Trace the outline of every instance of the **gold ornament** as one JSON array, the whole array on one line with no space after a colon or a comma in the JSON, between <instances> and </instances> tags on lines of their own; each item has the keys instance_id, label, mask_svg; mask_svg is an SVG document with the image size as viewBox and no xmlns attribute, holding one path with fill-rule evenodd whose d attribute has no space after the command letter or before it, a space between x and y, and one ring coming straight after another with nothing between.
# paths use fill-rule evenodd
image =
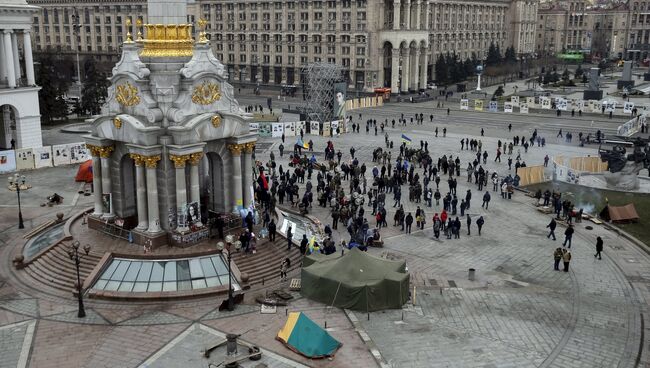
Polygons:
<instances>
[{"instance_id":1,"label":"gold ornament","mask_svg":"<svg viewBox=\"0 0 650 368\"><path fill-rule=\"evenodd\" d=\"M136 41L140 42L144 39L142 37L142 33L140 29L142 25L142 21L139 17L136 21L137 33L137 37Z\"/></svg>"},{"instance_id":2,"label":"gold ornament","mask_svg":"<svg viewBox=\"0 0 650 368\"><path fill-rule=\"evenodd\" d=\"M101 147L98 147L99 151L99 156L102 158L109 158L114 150L114 146L105 146Z\"/></svg>"},{"instance_id":3,"label":"gold ornament","mask_svg":"<svg viewBox=\"0 0 650 368\"><path fill-rule=\"evenodd\" d=\"M120 129L122 126L122 122L121 118L117 117L116 116L113 120L113 125L114 125L116 129Z\"/></svg>"},{"instance_id":4,"label":"gold ornament","mask_svg":"<svg viewBox=\"0 0 650 368\"><path fill-rule=\"evenodd\" d=\"M133 159L135 163L135 166L141 166L144 164L145 156L139 154L131 153L129 155L131 159Z\"/></svg>"},{"instance_id":5,"label":"gold ornament","mask_svg":"<svg viewBox=\"0 0 650 368\"><path fill-rule=\"evenodd\" d=\"M199 36L199 43L206 43L208 42L208 38L207 40L205 29L208 22L204 19L202 18L198 21L198 25L200 29Z\"/></svg>"},{"instance_id":6,"label":"gold ornament","mask_svg":"<svg viewBox=\"0 0 650 368\"><path fill-rule=\"evenodd\" d=\"M140 56L145 57L191 57L193 54L193 45L194 41L191 36L192 28L192 24L145 24L144 27L146 31L146 38L142 41L144 46Z\"/></svg>"},{"instance_id":7,"label":"gold ornament","mask_svg":"<svg viewBox=\"0 0 650 368\"><path fill-rule=\"evenodd\" d=\"M201 84L195 86L194 90L192 94L192 102L196 104L205 105L210 105L216 101L220 100L221 96L219 85L211 82L206 81Z\"/></svg>"},{"instance_id":8,"label":"gold ornament","mask_svg":"<svg viewBox=\"0 0 650 368\"><path fill-rule=\"evenodd\" d=\"M146 166L146 168L156 168L157 166L157 162L160 161L161 157L160 155L154 155L152 156L143 156L144 162Z\"/></svg>"},{"instance_id":9,"label":"gold ornament","mask_svg":"<svg viewBox=\"0 0 650 368\"><path fill-rule=\"evenodd\" d=\"M256 142L251 142L243 144L245 152L250 154L251 152L252 154L255 148Z\"/></svg>"},{"instance_id":10,"label":"gold ornament","mask_svg":"<svg viewBox=\"0 0 650 368\"><path fill-rule=\"evenodd\" d=\"M127 81L127 82L116 86L116 99L119 104L123 106L134 106L140 103L140 98L138 95L138 89Z\"/></svg>"},{"instance_id":11,"label":"gold ornament","mask_svg":"<svg viewBox=\"0 0 650 368\"><path fill-rule=\"evenodd\" d=\"M131 19L129 18L127 18L125 24L127 28L127 32L126 39L125 43L133 43L132 36L130 30L131 24L132 26Z\"/></svg>"},{"instance_id":12,"label":"gold ornament","mask_svg":"<svg viewBox=\"0 0 650 368\"><path fill-rule=\"evenodd\" d=\"M222 119L220 115L215 115L211 118L211 122L214 128L219 128L222 122Z\"/></svg>"},{"instance_id":13,"label":"gold ornament","mask_svg":"<svg viewBox=\"0 0 650 368\"><path fill-rule=\"evenodd\" d=\"M171 155L170 153L169 158L174 164L175 168L181 168L185 167L186 161L190 159L190 155Z\"/></svg>"},{"instance_id":14,"label":"gold ornament","mask_svg":"<svg viewBox=\"0 0 650 368\"><path fill-rule=\"evenodd\" d=\"M243 148L243 145L237 144L232 144L228 145L228 148L231 152L231 154L236 155L240 155Z\"/></svg>"},{"instance_id":15,"label":"gold ornament","mask_svg":"<svg viewBox=\"0 0 650 368\"><path fill-rule=\"evenodd\" d=\"M198 153L193 153L188 156L190 156L189 159L190 164L194 166L198 165L200 161L203 156L203 152L196 152Z\"/></svg>"},{"instance_id":16,"label":"gold ornament","mask_svg":"<svg viewBox=\"0 0 650 368\"><path fill-rule=\"evenodd\" d=\"M101 147L90 144L86 144L87 149L90 151L91 155L91 156L96 157L100 156L100 148Z\"/></svg>"}]
</instances>

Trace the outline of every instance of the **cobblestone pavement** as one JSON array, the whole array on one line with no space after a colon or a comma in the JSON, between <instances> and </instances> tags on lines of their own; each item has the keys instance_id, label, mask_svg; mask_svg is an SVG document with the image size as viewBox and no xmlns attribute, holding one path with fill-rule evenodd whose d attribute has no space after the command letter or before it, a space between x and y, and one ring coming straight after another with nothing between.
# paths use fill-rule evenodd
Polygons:
<instances>
[{"instance_id":1,"label":"cobblestone pavement","mask_svg":"<svg viewBox=\"0 0 650 368\"><path fill-rule=\"evenodd\" d=\"M650 260L648 255L617 233L593 224L594 230L586 230L587 223L578 224L572 247L573 259L570 273L552 271L552 252L561 242L546 239L545 227L551 218L536 211L530 199L517 192L511 202L493 194L489 210L480 208L480 195L473 184L467 185L460 176L458 193L471 189L474 195L469 213L474 220L481 214L487 220L481 236L467 235L464 220L461 240L433 239L430 225L407 236L392 224L393 207L388 195L389 226L382 231L386 247L369 251L377 256L386 253L406 259L414 288L415 305L409 304L400 310L366 313L333 309L300 297L274 314L261 314L255 305L241 305L233 312L218 312L218 300L204 299L164 303L130 303L87 301L87 318L78 320L76 301L72 296L49 294L23 283L5 255L25 241L15 225L15 195L0 193L0 316L0 367L137 367L205 367L209 361L200 357L203 349L228 331L242 334L242 339L266 349L269 366L358 367L621 367L650 366L649 342ZM547 137L565 122L547 117L523 117L508 134L503 117L455 112L448 118L437 113L436 123L388 130L393 141L399 146L401 133L407 134L416 146L426 138L434 155L458 155L465 164L475 153L460 150L460 138L480 138L491 156L497 141L515 134L530 136L534 126L544 125L548 144L546 148L534 148L521 155L529 165L540 164L544 156L596 154L594 148L582 148ZM274 338L290 311L302 311L344 344L334 359L311 361L289 350ZM78 186L69 180L76 169L50 169L31 173L40 187L66 194L63 207L39 207L47 193L41 188L26 193L23 209L27 230L62 212L70 214L88 206L93 199L75 195ZM383 136L363 133L331 138L347 160L349 148L353 144L361 161L370 163L372 150L383 145ZM393 105L371 111L362 109L363 119L392 117L427 110L407 105ZM603 261L592 258L596 235L606 240ZM270 147L256 157L265 160L273 149L277 154L278 139L261 138ZM331 221L328 209L314 207L311 214L326 223ZM506 173L506 164L487 160L486 169ZM321 153L327 138L309 137ZM476 281L468 281L467 268L477 269ZM422 204L429 220L440 207L427 208ZM485 124L487 137L477 137L480 124ZM407 211L414 211L418 205L402 201ZM447 137L441 137L442 126L449 129ZM446 193L447 182L441 182L441 193ZM440 128L440 137L434 137L434 126ZM286 147L292 145L295 138L287 137ZM606 126L608 122L598 121L595 126ZM337 240L345 230L340 225ZM280 163L287 167L286 155Z\"/></svg>"}]
</instances>

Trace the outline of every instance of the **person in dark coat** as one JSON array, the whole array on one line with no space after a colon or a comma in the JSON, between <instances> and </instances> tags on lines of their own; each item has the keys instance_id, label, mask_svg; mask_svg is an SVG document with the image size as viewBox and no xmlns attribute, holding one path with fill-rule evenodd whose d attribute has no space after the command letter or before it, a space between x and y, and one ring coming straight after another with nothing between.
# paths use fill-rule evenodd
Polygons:
<instances>
[{"instance_id":1,"label":"person in dark coat","mask_svg":"<svg viewBox=\"0 0 650 368\"><path fill-rule=\"evenodd\" d=\"M602 259L601 254L601 253L603 250L603 241L601 237L599 236L597 237L596 248L596 254L593 256L598 258L600 260Z\"/></svg>"},{"instance_id":2,"label":"person in dark coat","mask_svg":"<svg viewBox=\"0 0 650 368\"><path fill-rule=\"evenodd\" d=\"M300 245L300 252L303 256L306 254L308 242L307 236L304 233Z\"/></svg>"},{"instance_id":3,"label":"person in dark coat","mask_svg":"<svg viewBox=\"0 0 650 368\"><path fill-rule=\"evenodd\" d=\"M478 234L480 237L481 233L481 230L484 223L484 220L483 216L480 216L476 221L477 226L478 230Z\"/></svg>"},{"instance_id":4,"label":"person in dark coat","mask_svg":"<svg viewBox=\"0 0 650 368\"><path fill-rule=\"evenodd\" d=\"M552 218L550 223L546 227L550 229L549 235L548 233L547 238L550 238L552 235L554 242L556 239L556 237L554 232L556 228L557 224L557 222Z\"/></svg>"},{"instance_id":5,"label":"person in dark coat","mask_svg":"<svg viewBox=\"0 0 650 368\"><path fill-rule=\"evenodd\" d=\"M565 237L565 242L564 240L563 246L567 246L566 245L568 241L568 248L571 248L571 244L572 236L574 232L573 226L571 225L569 225L567 229L566 229L564 233Z\"/></svg>"},{"instance_id":6,"label":"person in dark coat","mask_svg":"<svg viewBox=\"0 0 650 368\"><path fill-rule=\"evenodd\" d=\"M558 247L554 252L553 257L554 255L554 270L559 271L559 264L563 257L563 253L561 248Z\"/></svg>"},{"instance_id":7,"label":"person in dark coat","mask_svg":"<svg viewBox=\"0 0 650 368\"><path fill-rule=\"evenodd\" d=\"M487 211L489 204L489 202L491 198L489 191L486 191L483 197L483 202L482 207L484 207Z\"/></svg>"},{"instance_id":8,"label":"person in dark coat","mask_svg":"<svg viewBox=\"0 0 650 368\"><path fill-rule=\"evenodd\" d=\"M287 230L286 236L287 238L287 250L289 251L291 250L293 233L292 232L292 228L290 225Z\"/></svg>"},{"instance_id":9,"label":"person in dark coat","mask_svg":"<svg viewBox=\"0 0 650 368\"><path fill-rule=\"evenodd\" d=\"M273 242L275 241L276 233L276 225L273 219L272 218L269 224L268 224L267 228L269 235L269 239L272 243Z\"/></svg>"},{"instance_id":10,"label":"person in dark coat","mask_svg":"<svg viewBox=\"0 0 650 368\"><path fill-rule=\"evenodd\" d=\"M406 228L406 232L407 234L411 233L411 228L413 221L413 217L411 213L409 212L405 219Z\"/></svg>"},{"instance_id":11,"label":"person in dark coat","mask_svg":"<svg viewBox=\"0 0 650 368\"><path fill-rule=\"evenodd\" d=\"M471 224L472 222L471 218L469 214L468 213L466 217L467 227L467 235L470 235Z\"/></svg>"}]
</instances>

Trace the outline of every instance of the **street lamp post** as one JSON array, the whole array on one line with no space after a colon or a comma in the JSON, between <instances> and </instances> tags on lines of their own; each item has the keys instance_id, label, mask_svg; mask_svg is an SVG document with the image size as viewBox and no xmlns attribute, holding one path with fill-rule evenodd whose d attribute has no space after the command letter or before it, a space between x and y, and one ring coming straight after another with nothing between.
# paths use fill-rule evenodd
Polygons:
<instances>
[{"instance_id":1,"label":"street lamp post","mask_svg":"<svg viewBox=\"0 0 650 368\"><path fill-rule=\"evenodd\" d=\"M31 185L27 184L25 175L20 176L17 172L14 176L8 176L8 189L12 191L16 191L17 195L18 203L18 212L19 222L18 229L24 229L24 225L22 213L21 208L21 201L20 194L21 190L26 191L31 188Z\"/></svg>"},{"instance_id":2,"label":"street lamp post","mask_svg":"<svg viewBox=\"0 0 650 368\"><path fill-rule=\"evenodd\" d=\"M71 260L73 260L76 268L77 282L76 288L78 293L78 318L84 318L86 315L84 306L83 301L83 286L81 283L80 275L80 271L79 267L84 255L88 255L91 247L88 244L82 247L85 254L79 254L79 249L80 243L76 239L72 244L72 248L68 250L68 254Z\"/></svg>"},{"instance_id":3,"label":"street lamp post","mask_svg":"<svg viewBox=\"0 0 650 368\"><path fill-rule=\"evenodd\" d=\"M81 78L80 67L79 54L80 42L78 41L75 45L76 60L77 78L77 86L79 93L79 103L81 106L82 94ZM72 16L74 20L73 29L80 34L81 25L80 23L79 14L75 8L75 12Z\"/></svg>"},{"instance_id":4,"label":"street lamp post","mask_svg":"<svg viewBox=\"0 0 650 368\"><path fill-rule=\"evenodd\" d=\"M225 237L226 243L225 247L228 252L227 256L228 274L228 282L229 280L228 289L228 310L233 312L234 308L234 303L232 283L232 270L231 266L232 258L231 254L232 252L232 248L234 245L235 250L239 250L241 247L241 242L238 240L235 241L235 237L231 234L230 234ZM219 242L216 247L220 250L224 250L224 246L223 242Z\"/></svg>"}]
</instances>

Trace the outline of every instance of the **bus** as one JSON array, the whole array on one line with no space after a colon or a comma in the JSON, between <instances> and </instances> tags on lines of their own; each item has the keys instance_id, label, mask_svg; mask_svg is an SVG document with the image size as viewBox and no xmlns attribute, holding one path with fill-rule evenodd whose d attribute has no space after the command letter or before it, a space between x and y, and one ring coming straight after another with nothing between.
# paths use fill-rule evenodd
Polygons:
<instances>
[{"instance_id":1,"label":"bus","mask_svg":"<svg viewBox=\"0 0 650 368\"><path fill-rule=\"evenodd\" d=\"M580 63L584 62L585 56L583 52L581 51L564 51L566 52L559 53L555 56L559 59L569 62L573 62Z\"/></svg>"}]
</instances>

